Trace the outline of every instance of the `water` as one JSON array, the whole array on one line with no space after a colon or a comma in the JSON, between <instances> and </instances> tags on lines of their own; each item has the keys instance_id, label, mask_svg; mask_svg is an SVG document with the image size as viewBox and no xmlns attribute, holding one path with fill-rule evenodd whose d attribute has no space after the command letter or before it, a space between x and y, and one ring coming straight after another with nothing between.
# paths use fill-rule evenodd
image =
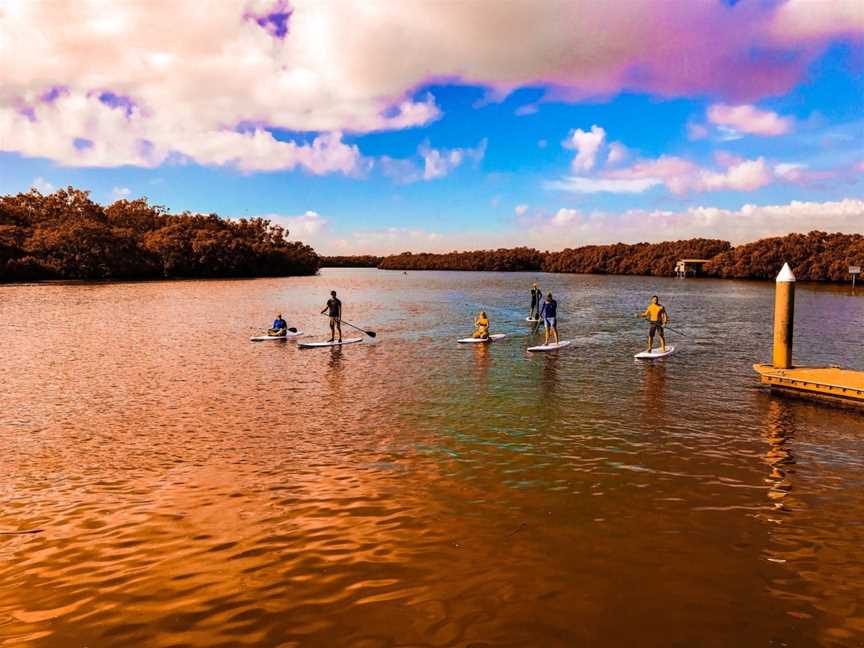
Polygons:
<instances>
[{"instance_id":1,"label":"water","mask_svg":"<svg viewBox=\"0 0 864 648\"><path fill-rule=\"evenodd\" d=\"M541 286L558 297L562 336L575 344L557 354L528 355L527 292L533 275L326 270L313 278L0 287L0 494L0 532L39 531L0 536L0 645L49 647L101 646L864 646L864 416L859 412L773 397L759 388L751 363L769 359L773 284L540 274ZM798 286L796 359L864 369L864 300L844 288ZM326 319L318 314L331 288L340 291L348 320L378 331L378 339L343 349L299 351L292 342L247 342L281 310L291 326L325 335ZM681 351L663 363L636 363L646 325L634 317L655 291L669 308ZM487 347L457 347L481 305L507 339Z\"/></svg>"}]
</instances>

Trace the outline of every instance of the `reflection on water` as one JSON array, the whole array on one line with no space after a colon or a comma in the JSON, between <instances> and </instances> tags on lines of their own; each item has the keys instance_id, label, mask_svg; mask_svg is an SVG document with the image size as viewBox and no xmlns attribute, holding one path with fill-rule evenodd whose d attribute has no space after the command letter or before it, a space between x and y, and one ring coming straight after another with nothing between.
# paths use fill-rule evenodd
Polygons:
<instances>
[{"instance_id":1,"label":"reflection on water","mask_svg":"<svg viewBox=\"0 0 864 648\"><path fill-rule=\"evenodd\" d=\"M575 342L557 353L528 354L544 333L524 320L532 275L328 270L314 278L128 284L0 286L0 332L5 370L0 374L0 534L0 566L0 645L66 648L70 646L481 646L667 645L854 646L864 642L864 486L864 418L859 413L773 397L758 389L750 363L769 357L772 284L548 275L539 279L559 299L562 338ZM864 369L864 300L845 291L801 286L798 292L796 357L814 363L840 363ZM276 310L314 337L328 335L319 304L332 288L339 292L348 318L379 333L362 344L299 352L294 342L250 344L249 326L268 323ZM678 353L662 362L638 363L631 356L644 345L644 326L631 316L659 292L684 332ZM481 304L505 339L469 348L455 344ZM209 335L187 334L186 322L213 322Z\"/></svg>"},{"instance_id":2,"label":"reflection on water","mask_svg":"<svg viewBox=\"0 0 864 648\"><path fill-rule=\"evenodd\" d=\"M794 473L795 461L791 450L792 434L794 429L793 410L789 403L782 399L778 398L769 401L763 437L769 445L764 458L765 462L771 470L765 482L769 484L768 496L771 500L777 512L787 512L784 501L791 491L791 477Z\"/></svg>"}]
</instances>

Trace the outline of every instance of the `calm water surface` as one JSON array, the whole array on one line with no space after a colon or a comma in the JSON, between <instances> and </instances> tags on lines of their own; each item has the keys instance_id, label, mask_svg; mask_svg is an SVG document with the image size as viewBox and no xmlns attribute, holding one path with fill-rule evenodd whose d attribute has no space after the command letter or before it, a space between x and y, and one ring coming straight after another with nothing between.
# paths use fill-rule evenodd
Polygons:
<instances>
[{"instance_id":1,"label":"calm water surface","mask_svg":"<svg viewBox=\"0 0 864 648\"><path fill-rule=\"evenodd\" d=\"M769 359L773 284L557 275L538 276L558 296L562 335L575 343L557 354L530 356L524 349L537 339L524 319L531 275L324 270L318 278L0 287L0 645L37 647L116 646L859 646L864 644L864 422L862 413L769 396L759 388L750 364ZM796 359L864 369L864 298L842 289L801 286L797 298ZM281 310L290 324L323 336L327 320L317 314L332 287L345 301L345 317L378 331L378 340L345 348L301 351L291 342L252 344L247 337ZM685 337L670 335L681 351L662 363L638 364L631 357L643 343L644 324L632 316L658 291ZM482 305L506 340L487 347L458 347L454 339L471 332L471 318Z\"/></svg>"}]
</instances>

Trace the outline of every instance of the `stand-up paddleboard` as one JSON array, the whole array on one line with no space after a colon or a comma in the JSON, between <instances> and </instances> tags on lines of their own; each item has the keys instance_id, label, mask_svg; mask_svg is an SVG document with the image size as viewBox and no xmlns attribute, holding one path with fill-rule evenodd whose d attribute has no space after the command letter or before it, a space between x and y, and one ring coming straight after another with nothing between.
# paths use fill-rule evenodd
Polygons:
<instances>
[{"instance_id":1,"label":"stand-up paddleboard","mask_svg":"<svg viewBox=\"0 0 864 648\"><path fill-rule=\"evenodd\" d=\"M457 342L461 344L470 344L487 343L499 340L505 338L507 334L495 334L488 336L488 338L468 338L458 339Z\"/></svg>"},{"instance_id":2,"label":"stand-up paddleboard","mask_svg":"<svg viewBox=\"0 0 864 648\"><path fill-rule=\"evenodd\" d=\"M298 348L316 348L329 347L342 346L350 344L359 343L363 341L363 337L358 337L356 338L349 338L338 341L329 342L331 341L311 342L298 342Z\"/></svg>"},{"instance_id":3,"label":"stand-up paddleboard","mask_svg":"<svg viewBox=\"0 0 864 648\"><path fill-rule=\"evenodd\" d=\"M260 341L264 341L279 340L283 341L291 339L295 339L303 336L303 332L298 330L298 331L293 333L289 331L286 335L280 336L273 336L269 335L257 336L250 337L250 341L256 342Z\"/></svg>"},{"instance_id":4,"label":"stand-up paddleboard","mask_svg":"<svg viewBox=\"0 0 864 648\"><path fill-rule=\"evenodd\" d=\"M650 352L644 351L634 355L634 358L639 359L653 359L662 358L670 355L675 352L675 345L667 345L665 351L661 352L659 348L655 349Z\"/></svg>"},{"instance_id":5,"label":"stand-up paddleboard","mask_svg":"<svg viewBox=\"0 0 864 648\"><path fill-rule=\"evenodd\" d=\"M569 346L573 342L569 340L565 340L557 343L552 343L545 345L541 345L527 348L527 351L532 352L548 352L553 351Z\"/></svg>"}]
</instances>

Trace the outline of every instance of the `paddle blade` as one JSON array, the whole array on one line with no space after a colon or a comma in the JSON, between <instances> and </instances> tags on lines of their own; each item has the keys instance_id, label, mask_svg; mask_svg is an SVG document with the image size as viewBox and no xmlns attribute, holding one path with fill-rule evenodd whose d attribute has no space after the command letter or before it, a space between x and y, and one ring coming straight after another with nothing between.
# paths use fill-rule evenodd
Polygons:
<instances>
[{"instance_id":1,"label":"paddle blade","mask_svg":"<svg viewBox=\"0 0 864 648\"><path fill-rule=\"evenodd\" d=\"M293 327L289 327L287 330L292 333L296 333L298 329Z\"/></svg>"},{"instance_id":2,"label":"paddle blade","mask_svg":"<svg viewBox=\"0 0 864 648\"><path fill-rule=\"evenodd\" d=\"M375 338L377 335L377 333L373 331L363 331L371 338Z\"/></svg>"}]
</instances>

